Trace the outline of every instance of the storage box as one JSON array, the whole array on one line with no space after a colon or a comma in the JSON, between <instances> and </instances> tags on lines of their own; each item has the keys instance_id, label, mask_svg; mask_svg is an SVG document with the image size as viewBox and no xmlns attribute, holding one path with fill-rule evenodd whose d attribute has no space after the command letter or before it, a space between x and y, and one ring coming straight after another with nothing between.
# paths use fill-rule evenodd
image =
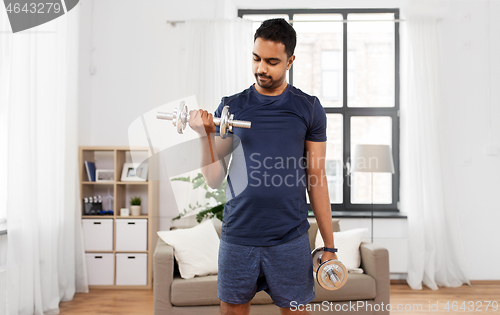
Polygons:
<instances>
[{"instance_id":1,"label":"storage box","mask_svg":"<svg viewBox=\"0 0 500 315\"><path fill-rule=\"evenodd\" d=\"M147 251L147 219L116 219L116 251Z\"/></svg>"},{"instance_id":2,"label":"storage box","mask_svg":"<svg viewBox=\"0 0 500 315\"><path fill-rule=\"evenodd\" d=\"M117 253L116 256L116 285L147 285L147 254Z\"/></svg>"},{"instance_id":3,"label":"storage box","mask_svg":"<svg viewBox=\"0 0 500 315\"><path fill-rule=\"evenodd\" d=\"M113 219L83 219L84 245L85 251L113 251Z\"/></svg>"},{"instance_id":4,"label":"storage box","mask_svg":"<svg viewBox=\"0 0 500 315\"><path fill-rule=\"evenodd\" d=\"M113 251L113 219L83 219L84 245L85 251Z\"/></svg>"},{"instance_id":5,"label":"storage box","mask_svg":"<svg viewBox=\"0 0 500 315\"><path fill-rule=\"evenodd\" d=\"M88 280L88 285L114 285L114 258L112 253L86 253Z\"/></svg>"}]
</instances>

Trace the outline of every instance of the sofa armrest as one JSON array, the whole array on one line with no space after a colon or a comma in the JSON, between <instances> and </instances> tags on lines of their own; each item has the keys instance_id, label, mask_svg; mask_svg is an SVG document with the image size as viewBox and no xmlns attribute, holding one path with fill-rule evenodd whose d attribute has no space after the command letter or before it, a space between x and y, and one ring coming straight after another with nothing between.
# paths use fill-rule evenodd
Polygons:
<instances>
[{"instance_id":1,"label":"sofa armrest","mask_svg":"<svg viewBox=\"0 0 500 315\"><path fill-rule=\"evenodd\" d=\"M389 259L388 250L380 245L362 242L360 246L361 260L361 267L365 273L373 277L376 282L376 297L374 303L379 304L384 303L384 306L390 302L390 282Z\"/></svg>"},{"instance_id":2,"label":"sofa armrest","mask_svg":"<svg viewBox=\"0 0 500 315\"><path fill-rule=\"evenodd\" d=\"M173 308L170 300L171 294L171 284L173 280L174 270L174 248L158 238L157 243L153 257L154 280L153 284L154 290L154 314L157 315L169 314Z\"/></svg>"}]
</instances>

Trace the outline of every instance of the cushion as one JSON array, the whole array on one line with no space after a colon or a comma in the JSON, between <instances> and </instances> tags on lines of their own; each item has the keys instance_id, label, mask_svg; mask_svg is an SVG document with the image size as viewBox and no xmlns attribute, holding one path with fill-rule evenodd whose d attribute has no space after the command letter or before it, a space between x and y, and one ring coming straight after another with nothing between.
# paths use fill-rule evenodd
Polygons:
<instances>
[{"instance_id":1,"label":"cushion","mask_svg":"<svg viewBox=\"0 0 500 315\"><path fill-rule=\"evenodd\" d=\"M200 277L196 277L192 279L182 279L178 277L174 277L171 286L171 303L175 306L199 306L220 305L220 300L217 295L217 275L209 275L211 276ZM273 302L269 295L264 291L259 291L252 300L252 305L259 304L272 304ZM192 312L192 314L205 314L202 312Z\"/></svg>"},{"instance_id":2,"label":"cushion","mask_svg":"<svg viewBox=\"0 0 500 315\"><path fill-rule=\"evenodd\" d=\"M359 247L362 239L368 229L364 228L360 228L337 232L334 232L334 246L338 249L337 256L339 260L343 263L348 270L348 272L355 273L361 273L364 271L360 267L361 260ZM320 234L321 233L317 233L315 247L323 247L324 245L323 240Z\"/></svg>"},{"instance_id":3,"label":"cushion","mask_svg":"<svg viewBox=\"0 0 500 315\"><path fill-rule=\"evenodd\" d=\"M218 270L218 261L219 239L214 226L212 220L207 220L194 227L186 229L179 229L168 231L161 231L157 232L158 236L166 243L174 248L174 254L178 264L181 277L185 279L190 279L196 276L203 276L211 274L217 274Z\"/></svg>"}]
</instances>

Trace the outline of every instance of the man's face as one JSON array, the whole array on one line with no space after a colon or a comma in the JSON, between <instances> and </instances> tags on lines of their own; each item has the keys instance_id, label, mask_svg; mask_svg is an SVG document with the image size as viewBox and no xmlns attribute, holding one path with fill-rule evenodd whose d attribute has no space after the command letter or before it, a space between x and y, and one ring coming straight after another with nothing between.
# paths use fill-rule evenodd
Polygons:
<instances>
[{"instance_id":1,"label":"man's face","mask_svg":"<svg viewBox=\"0 0 500 315\"><path fill-rule=\"evenodd\" d=\"M282 85L286 78L286 72L291 66L295 57L296 56L287 57L284 44L262 39L263 38L257 38L254 43L253 56L253 71L256 78L256 81L259 86L264 89L273 89Z\"/></svg>"}]
</instances>

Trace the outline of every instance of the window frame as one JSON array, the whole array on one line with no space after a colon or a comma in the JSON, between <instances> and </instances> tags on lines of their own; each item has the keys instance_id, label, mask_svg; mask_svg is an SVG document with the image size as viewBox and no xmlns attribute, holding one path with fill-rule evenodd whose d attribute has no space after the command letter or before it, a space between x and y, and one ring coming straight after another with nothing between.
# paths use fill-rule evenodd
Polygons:
<instances>
[{"instance_id":1,"label":"window frame","mask_svg":"<svg viewBox=\"0 0 500 315\"><path fill-rule=\"evenodd\" d=\"M342 66L343 76L343 94L342 107L324 107L326 114L341 114L343 118L343 183L343 202L338 204L331 204L331 211L378 211L399 212L400 188L400 53L399 22L394 22L395 74L395 85L394 87L395 99L394 107L348 107L348 72L347 65L348 51L347 28L349 22L343 22L343 62ZM347 172L346 163L351 160L351 116L386 116L392 118L392 151L394 163L395 174L392 174L392 202L389 204L352 204L350 196L351 192L349 175ZM362 9L359 8L355 9L238 9L238 17L242 18L245 15L264 15L287 14L292 26L294 14L341 14L344 21L348 21L347 14L368 13L389 13L394 14L394 19L399 21L400 13L400 8L378 8ZM293 64L289 72L289 83L293 86Z\"/></svg>"}]
</instances>

